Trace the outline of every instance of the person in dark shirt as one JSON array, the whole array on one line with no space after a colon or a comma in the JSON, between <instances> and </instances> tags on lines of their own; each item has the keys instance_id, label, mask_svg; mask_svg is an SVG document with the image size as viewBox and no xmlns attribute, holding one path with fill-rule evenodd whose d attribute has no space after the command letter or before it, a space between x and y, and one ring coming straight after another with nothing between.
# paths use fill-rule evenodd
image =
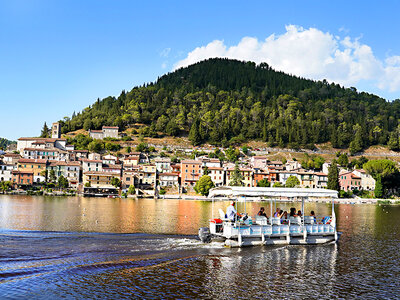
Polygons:
<instances>
[{"instance_id":1,"label":"person in dark shirt","mask_svg":"<svg viewBox=\"0 0 400 300\"><path fill-rule=\"evenodd\" d=\"M257 215L260 216L268 217L266 216L268 215L266 215L264 207L261 207L260 210Z\"/></svg>"}]
</instances>

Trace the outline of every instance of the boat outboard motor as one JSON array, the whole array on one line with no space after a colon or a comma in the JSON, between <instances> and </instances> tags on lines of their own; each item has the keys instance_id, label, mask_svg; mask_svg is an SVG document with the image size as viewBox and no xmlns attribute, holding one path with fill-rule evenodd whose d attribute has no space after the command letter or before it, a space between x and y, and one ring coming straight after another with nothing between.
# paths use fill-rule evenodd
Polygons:
<instances>
[{"instance_id":1,"label":"boat outboard motor","mask_svg":"<svg viewBox=\"0 0 400 300\"><path fill-rule=\"evenodd\" d=\"M199 229L198 235L200 240L204 243L210 243L211 241L211 234L209 228L205 227L203 227Z\"/></svg>"}]
</instances>

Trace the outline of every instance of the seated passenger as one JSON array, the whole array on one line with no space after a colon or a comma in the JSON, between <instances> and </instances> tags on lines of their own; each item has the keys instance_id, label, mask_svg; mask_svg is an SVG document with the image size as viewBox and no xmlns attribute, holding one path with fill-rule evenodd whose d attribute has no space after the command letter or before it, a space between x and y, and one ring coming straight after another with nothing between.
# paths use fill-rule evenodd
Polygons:
<instances>
[{"instance_id":1,"label":"seated passenger","mask_svg":"<svg viewBox=\"0 0 400 300\"><path fill-rule=\"evenodd\" d=\"M284 211L281 217L281 224L287 224L288 215L287 211Z\"/></svg>"},{"instance_id":2,"label":"seated passenger","mask_svg":"<svg viewBox=\"0 0 400 300\"><path fill-rule=\"evenodd\" d=\"M227 218L232 221L235 221L237 219L237 215L238 215L236 210L234 206L236 202L232 201L230 206L228 206L226 213Z\"/></svg>"},{"instance_id":3,"label":"seated passenger","mask_svg":"<svg viewBox=\"0 0 400 300\"><path fill-rule=\"evenodd\" d=\"M292 208L294 207L290 208L290 217L294 217L297 216L296 213L296 208Z\"/></svg>"},{"instance_id":4,"label":"seated passenger","mask_svg":"<svg viewBox=\"0 0 400 300\"><path fill-rule=\"evenodd\" d=\"M276 211L273 216L275 217L279 217L279 219L281 215L280 214L281 211L280 208L277 208Z\"/></svg>"},{"instance_id":5,"label":"seated passenger","mask_svg":"<svg viewBox=\"0 0 400 300\"><path fill-rule=\"evenodd\" d=\"M266 216L268 215L266 215L264 207L261 207L260 210L257 215L260 216L268 217Z\"/></svg>"},{"instance_id":6,"label":"seated passenger","mask_svg":"<svg viewBox=\"0 0 400 300\"><path fill-rule=\"evenodd\" d=\"M311 211L310 216L314 217L314 223L316 223L316 216L314 212L315 211Z\"/></svg>"},{"instance_id":7,"label":"seated passenger","mask_svg":"<svg viewBox=\"0 0 400 300\"><path fill-rule=\"evenodd\" d=\"M297 216L302 217L302 213L301 210L298 210Z\"/></svg>"}]
</instances>

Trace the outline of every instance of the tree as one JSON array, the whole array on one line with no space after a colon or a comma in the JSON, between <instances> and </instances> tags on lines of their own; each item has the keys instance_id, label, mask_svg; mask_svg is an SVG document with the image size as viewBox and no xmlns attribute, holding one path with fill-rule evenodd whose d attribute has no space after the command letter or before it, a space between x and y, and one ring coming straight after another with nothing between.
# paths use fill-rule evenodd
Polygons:
<instances>
[{"instance_id":1,"label":"tree","mask_svg":"<svg viewBox=\"0 0 400 300\"><path fill-rule=\"evenodd\" d=\"M292 188L297 186L301 184L300 183L299 179L295 176L293 176L293 175L289 177L286 182L286 187Z\"/></svg>"},{"instance_id":2,"label":"tree","mask_svg":"<svg viewBox=\"0 0 400 300\"><path fill-rule=\"evenodd\" d=\"M395 151L399 150L399 139L396 133L394 132L393 131L390 135L390 137L388 143L389 149Z\"/></svg>"},{"instance_id":3,"label":"tree","mask_svg":"<svg viewBox=\"0 0 400 300\"><path fill-rule=\"evenodd\" d=\"M0 190L3 191L3 192L8 190L11 189L12 185L11 181L0 181Z\"/></svg>"},{"instance_id":4,"label":"tree","mask_svg":"<svg viewBox=\"0 0 400 300\"><path fill-rule=\"evenodd\" d=\"M141 143L136 146L136 151L139 152L147 152L148 150L148 145L145 143Z\"/></svg>"},{"instance_id":5,"label":"tree","mask_svg":"<svg viewBox=\"0 0 400 300\"><path fill-rule=\"evenodd\" d=\"M42 129L40 137L43 138L48 138L49 136L50 129L48 127L46 123L47 122L45 122Z\"/></svg>"},{"instance_id":6,"label":"tree","mask_svg":"<svg viewBox=\"0 0 400 300\"><path fill-rule=\"evenodd\" d=\"M204 196L207 196L208 194L210 189L214 187L214 184L210 176L206 175L203 175L196 184L194 188L195 191L200 194Z\"/></svg>"},{"instance_id":7,"label":"tree","mask_svg":"<svg viewBox=\"0 0 400 300\"><path fill-rule=\"evenodd\" d=\"M196 119L193 123L189 132L189 134L188 138L194 146L200 145L202 143L202 139L200 133L200 120L198 119Z\"/></svg>"},{"instance_id":8,"label":"tree","mask_svg":"<svg viewBox=\"0 0 400 300\"><path fill-rule=\"evenodd\" d=\"M56 177L55 171L53 169L51 170L50 171L49 176L49 180L51 183L55 183L57 178Z\"/></svg>"},{"instance_id":9,"label":"tree","mask_svg":"<svg viewBox=\"0 0 400 300\"><path fill-rule=\"evenodd\" d=\"M136 192L134 185L130 185L128 189L128 193L131 195L134 195Z\"/></svg>"},{"instance_id":10,"label":"tree","mask_svg":"<svg viewBox=\"0 0 400 300\"><path fill-rule=\"evenodd\" d=\"M58 187L62 189L67 188L68 188L69 184L68 180L62 175L60 175L58 179Z\"/></svg>"},{"instance_id":11,"label":"tree","mask_svg":"<svg viewBox=\"0 0 400 300\"><path fill-rule=\"evenodd\" d=\"M86 182L84 186L87 187L91 187L91 183L90 182Z\"/></svg>"},{"instance_id":12,"label":"tree","mask_svg":"<svg viewBox=\"0 0 400 300\"><path fill-rule=\"evenodd\" d=\"M131 153L131 147L129 145L126 150L127 150L127 153Z\"/></svg>"},{"instance_id":13,"label":"tree","mask_svg":"<svg viewBox=\"0 0 400 300\"><path fill-rule=\"evenodd\" d=\"M278 181L274 183L273 187L283 187L282 183Z\"/></svg>"},{"instance_id":14,"label":"tree","mask_svg":"<svg viewBox=\"0 0 400 300\"><path fill-rule=\"evenodd\" d=\"M48 170L47 169L40 172L40 174L41 176L45 177L45 181L47 184L48 180Z\"/></svg>"},{"instance_id":15,"label":"tree","mask_svg":"<svg viewBox=\"0 0 400 300\"><path fill-rule=\"evenodd\" d=\"M240 171L239 167L237 162L236 162L234 170L232 173L231 178L229 185L232 186L243 186L244 184L243 182L244 178Z\"/></svg>"},{"instance_id":16,"label":"tree","mask_svg":"<svg viewBox=\"0 0 400 300\"><path fill-rule=\"evenodd\" d=\"M111 185L112 185L117 188L119 188L121 186L121 182L119 178L115 177L114 176L111 180Z\"/></svg>"},{"instance_id":17,"label":"tree","mask_svg":"<svg viewBox=\"0 0 400 300\"><path fill-rule=\"evenodd\" d=\"M328 170L328 179L327 188L333 190L340 191L339 178L339 171L335 160L334 160Z\"/></svg>"},{"instance_id":18,"label":"tree","mask_svg":"<svg viewBox=\"0 0 400 300\"><path fill-rule=\"evenodd\" d=\"M380 176L382 180L383 179L393 174L398 172L396 165L393 161L386 159L380 159L376 160L371 160L366 163L363 165L363 169L369 174L376 180L377 180L379 175Z\"/></svg>"},{"instance_id":19,"label":"tree","mask_svg":"<svg viewBox=\"0 0 400 300\"><path fill-rule=\"evenodd\" d=\"M355 132L354 138L351 142L349 146L349 150L351 155L353 155L358 152L362 151L363 147L363 143L362 130L361 126L357 123L357 124L353 126L353 128Z\"/></svg>"},{"instance_id":20,"label":"tree","mask_svg":"<svg viewBox=\"0 0 400 300\"><path fill-rule=\"evenodd\" d=\"M345 152L344 154L340 154L339 158L338 156L338 160L337 162L340 166L345 167L347 167L348 163L349 163L347 154Z\"/></svg>"},{"instance_id":21,"label":"tree","mask_svg":"<svg viewBox=\"0 0 400 300\"><path fill-rule=\"evenodd\" d=\"M88 149L90 152L94 152L99 153L104 149L104 143L98 140L92 140L88 145Z\"/></svg>"},{"instance_id":22,"label":"tree","mask_svg":"<svg viewBox=\"0 0 400 300\"><path fill-rule=\"evenodd\" d=\"M203 169L203 173L204 175L208 175L209 174L209 170L207 166L206 165Z\"/></svg>"},{"instance_id":23,"label":"tree","mask_svg":"<svg viewBox=\"0 0 400 300\"><path fill-rule=\"evenodd\" d=\"M382 198L383 196L383 190L382 179L381 175L378 175L376 179L374 194L375 198Z\"/></svg>"},{"instance_id":24,"label":"tree","mask_svg":"<svg viewBox=\"0 0 400 300\"><path fill-rule=\"evenodd\" d=\"M267 178L263 178L262 180L258 181L257 186L258 187L270 187L271 184L270 183Z\"/></svg>"},{"instance_id":25,"label":"tree","mask_svg":"<svg viewBox=\"0 0 400 300\"><path fill-rule=\"evenodd\" d=\"M234 149L231 145L229 148L225 150L226 158L230 161L232 162L236 162L237 161L240 154L240 150L238 149Z\"/></svg>"}]
</instances>

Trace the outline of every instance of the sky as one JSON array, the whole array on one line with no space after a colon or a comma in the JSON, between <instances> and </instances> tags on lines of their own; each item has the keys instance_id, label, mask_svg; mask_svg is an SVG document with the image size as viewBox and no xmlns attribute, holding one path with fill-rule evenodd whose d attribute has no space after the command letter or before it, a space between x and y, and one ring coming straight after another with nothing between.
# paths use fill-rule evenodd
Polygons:
<instances>
[{"instance_id":1,"label":"sky","mask_svg":"<svg viewBox=\"0 0 400 300\"><path fill-rule=\"evenodd\" d=\"M234 1L159 1L87 0L83 1L69 0L45 1L0 0L0 137L16 140L20 137L38 136L44 123L50 124L81 110L93 103L96 99L119 95L122 90L129 90L144 83L156 81L159 76L176 69L210 57L225 57L267 63L274 68L292 74L318 80L326 79L343 85L379 95L389 101L400 98L400 20L398 16L400 1Z\"/></svg>"}]
</instances>

